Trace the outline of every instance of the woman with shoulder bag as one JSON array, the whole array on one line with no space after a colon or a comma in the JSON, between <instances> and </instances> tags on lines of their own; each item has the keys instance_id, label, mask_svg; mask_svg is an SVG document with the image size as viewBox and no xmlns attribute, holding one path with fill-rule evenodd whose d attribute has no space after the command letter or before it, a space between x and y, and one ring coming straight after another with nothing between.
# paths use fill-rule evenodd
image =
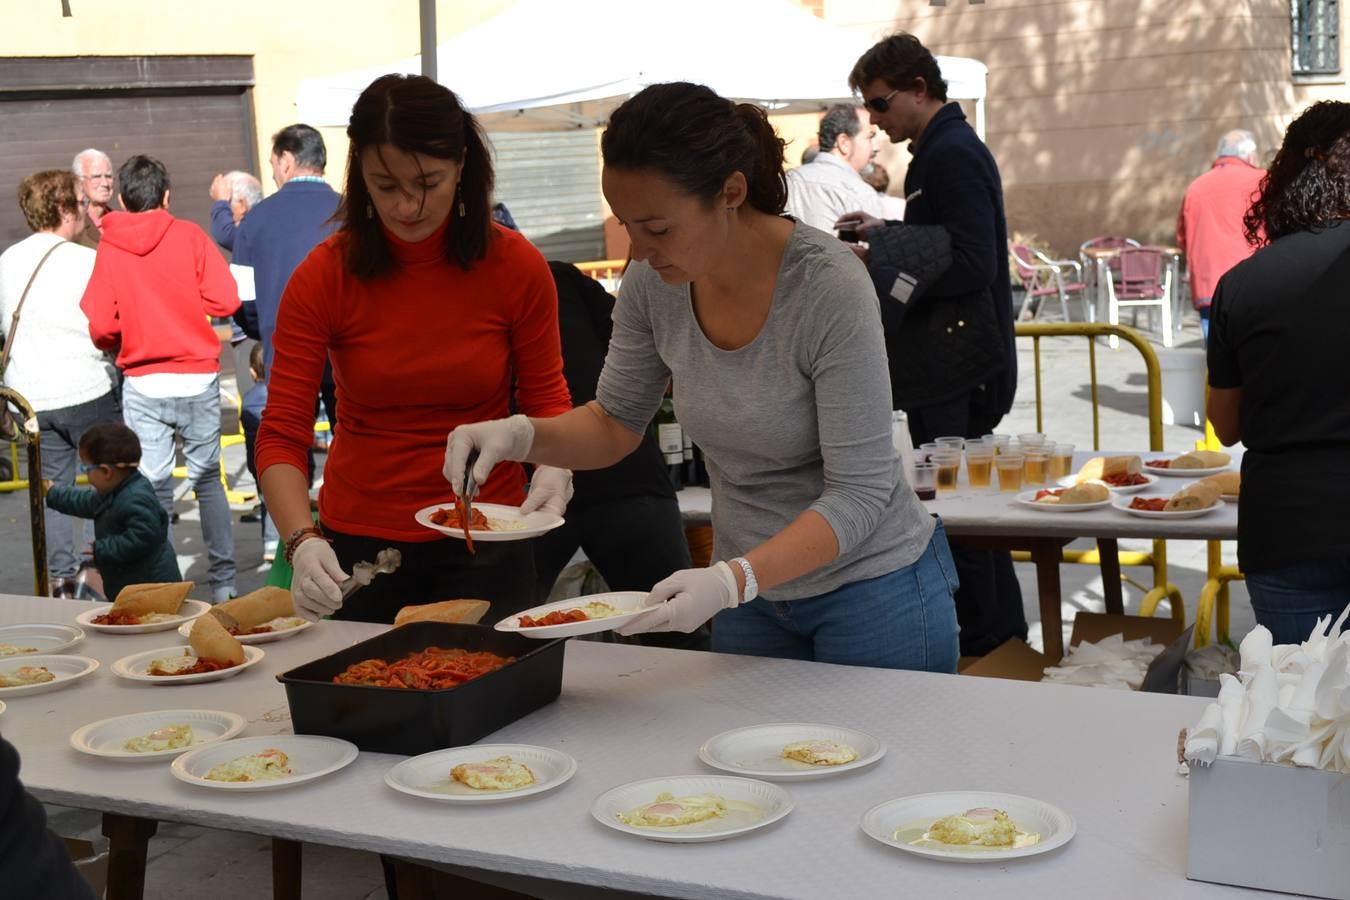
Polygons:
<instances>
[{"instance_id":1,"label":"woman with shoulder bag","mask_svg":"<svg viewBox=\"0 0 1350 900\"><path fill-rule=\"evenodd\" d=\"M42 170L22 180L17 197L27 223L34 233L0 254L0 316L7 334L0 365L5 385L21 393L38 414L43 478L61 486L75 483L80 437L94 424L121 421L121 412L104 355L90 340L88 320L79 305L94 264L95 252L71 242L83 225L74 176L65 170ZM72 596L78 565L71 519L48 509L45 519L48 558L54 594Z\"/></svg>"}]
</instances>

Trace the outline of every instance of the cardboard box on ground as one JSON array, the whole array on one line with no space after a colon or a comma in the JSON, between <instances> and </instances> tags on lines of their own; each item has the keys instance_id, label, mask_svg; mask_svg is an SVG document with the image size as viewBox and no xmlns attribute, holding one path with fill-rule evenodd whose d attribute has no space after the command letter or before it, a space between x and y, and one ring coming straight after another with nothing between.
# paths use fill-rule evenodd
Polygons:
<instances>
[{"instance_id":1,"label":"cardboard box on ground","mask_svg":"<svg viewBox=\"0 0 1350 900\"><path fill-rule=\"evenodd\" d=\"M1175 619L1081 612L1076 615L1070 640L1071 647L1084 641L1096 642L1113 635L1122 635L1127 641L1150 637L1154 643L1168 647L1186 631L1184 623ZM1021 639L1011 639L983 657L962 659L959 671L965 675L1041 682L1045 667L1056 665L1061 660L1036 651Z\"/></svg>"}]
</instances>

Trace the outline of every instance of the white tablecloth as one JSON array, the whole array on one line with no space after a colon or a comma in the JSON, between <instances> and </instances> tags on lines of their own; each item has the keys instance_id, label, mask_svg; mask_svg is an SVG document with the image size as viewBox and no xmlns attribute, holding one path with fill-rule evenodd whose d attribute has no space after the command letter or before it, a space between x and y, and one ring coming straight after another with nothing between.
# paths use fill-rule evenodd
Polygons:
<instances>
[{"instance_id":1,"label":"white tablecloth","mask_svg":"<svg viewBox=\"0 0 1350 900\"><path fill-rule=\"evenodd\" d=\"M170 775L167 763L118 764L85 756L69 747L69 734L83 724L109 716L159 708L201 707L234 710L250 719L245 736L287 732L286 701L274 674L377 633L381 626L326 621L298 637L264 646L266 659L233 679L207 684L164 687L126 682L110 674L110 663L127 654L175 644L176 634L117 637L92 633L75 652L102 660L101 670L67 690L10 698L0 731L22 751L25 784L44 801L382 852L493 871L680 897L868 898L906 896L1157 898L1227 896L1232 890L1185 880L1187 782L1175 772L1177 730L1196 721L1205 700L580 642L569 644L561 699L484 740L556 746L580 760L577 776L556 791L515 802L465 809L407 797L384 786L383 774L402 757L364 752L351 767L318 782L276 792L227 794L182 784ZM878 766L832 779L787 785L797 804L787 819L768 830L726 842L694 845L658 844L613 832L590 819L593 798L612 786L651 776L708 772L695 756L701 741L725 729L776 720L846 724L878 735L890 749ZM1058 852L1005 864L958 865L915 858L877 843L860 832L859 819L868 808L887 799L931 791L973 789L1024 794L1059 805L1077 818L1078 837ZM0 622L72 622L84 603L0 595Z\"/></svg>"},{"instance_id":2,"label":"white tablecloth","mask_svg":"<svg viewBox=\"0 0 1350 900\"><path fill-rule=\"evenodd\" d=\"M963 460L957 492L939 494L937 498L924 504L930 512L940 515L949 534L960 535L1144 538L1222 540L1235 540L1237 535L1237 504L1226 503L1204 516L1181 519L1142 518L1110 507L1075 513L1044 512L1015 503L1016 494L990 489L975 490L969 487ZM686 488L677 494L687 524L709 524L711 515L711 491L705 488ZM1150 496L1171 495L1195 479L1164 476L1140 493ZM1075 471L1089 458L1100 455L1126 455L1137 451L1076 452L1074 465ZM1143 452L1140 457L1147 460L1176 454ZM1235 456L1233 469L1239 468L1240 458Z\"/></svg>"}]
</instances>

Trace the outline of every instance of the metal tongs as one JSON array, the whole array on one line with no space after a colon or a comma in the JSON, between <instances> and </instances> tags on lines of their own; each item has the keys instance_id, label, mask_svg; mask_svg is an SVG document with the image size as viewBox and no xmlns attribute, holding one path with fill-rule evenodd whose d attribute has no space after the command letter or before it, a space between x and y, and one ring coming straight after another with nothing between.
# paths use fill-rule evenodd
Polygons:
<instances>
[{"instance_id":1,"label":"metal tongs","mask_svg":"<svg viewBox=\"0 0 1350 900\"><path fill-rule=\"evenodd\" d=\"M476 489L472 474L473 467L479 456L479 452L476 448L470 451L465 463L465 469L462 489L459 493L457 500L460 509L462 526L467 548L470 554L476 554L470 531L472 516L472 497Z\"/></svg>"},{"instance_id":2,"label":"metal tongs","mask_svg":"<svg viewBox=\"0 0 1350 900\"><path fill-rule=\"evenodd\" d=\"M356 590L370 584L376 575L393 573L401 564L401 552L394 548L386 548L379 551L374 563L363 561L353 565L352 576L339 584L339 588L344 604Z\"/></svg>"}]
</instances>

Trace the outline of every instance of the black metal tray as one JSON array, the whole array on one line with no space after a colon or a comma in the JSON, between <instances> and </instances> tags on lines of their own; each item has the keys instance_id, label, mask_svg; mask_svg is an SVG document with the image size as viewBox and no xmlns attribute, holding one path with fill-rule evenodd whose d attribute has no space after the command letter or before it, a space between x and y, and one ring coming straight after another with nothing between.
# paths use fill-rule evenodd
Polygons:
<instances>
[{"instance_id":1,"label":"black metal tray","mask_svg":"<svg viewBox=\"0 0 1350 900\"><path fill-rule=\"evenodd\" d=\"M497 631L489 626L417 621L275 676L285 687L295 733L333 736L353 742L362 750L412 755L472 743L558 698L561 688L565 640L545 642ZM512 663L453 688L437 690L419 690L333 683L333 678L354 663L375 657L393 661L431 646L490 652L516 659Z\"/></svg>"}]
</instances>

